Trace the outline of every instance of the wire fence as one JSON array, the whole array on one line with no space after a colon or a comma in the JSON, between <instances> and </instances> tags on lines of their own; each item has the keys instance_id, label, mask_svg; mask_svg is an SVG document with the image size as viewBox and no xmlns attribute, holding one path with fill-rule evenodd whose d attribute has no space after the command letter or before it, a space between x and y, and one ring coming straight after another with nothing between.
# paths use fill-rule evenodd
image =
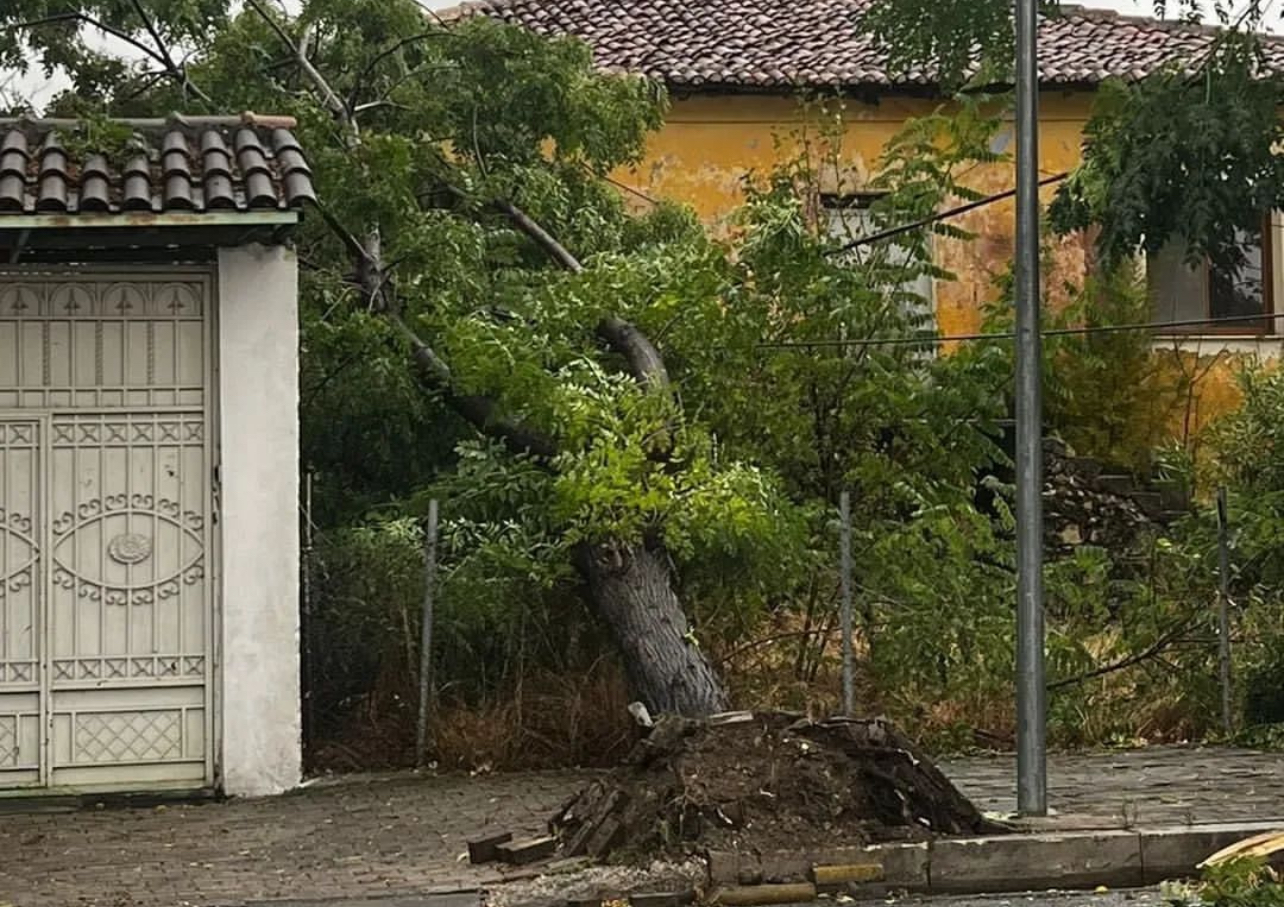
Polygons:
<instances>
[{"instance_id":1,"label":"wire fence","mask_svg":"<svg viewBox=\"0 0 1284 907\"><path fill-rule=\"evenodd\" d=\"M313 770L354 770L437 765L466 768L608 763L622 754L632 738L628 686L605 633L584 630L595 621L590 612L515 600L506 622L461 629L458 609L441 611L440 582L452 566L443 562L435 500L426 519L379 531L319 528L311 517L316 483L309 473L303 488L302 661L306 747ZM903 608L863 585L854 565L852 496L844 491L833 512L832 599L819 598L815 611L795 611L788 620L764 623L723 641L710 655L744 701L795 708L806 702L854 716L870 709L870 660L875 636L895 630L875 610ZM1222 493L1218 509L1220 582L1216 596L1190 602L1191 614L1205 608L1210 619L1189 621L1137 652L1091 665L1072 675L1058 674L1049 684L1050 693L1076 692L1117 672L1161 662L1168 646L1188 653L1203 648L1216 672L1222 734L1234 732L1240 693L1235 686L1233 641L1242 631L1231 596L1233 519ZM1006 731L977 726L978 739L1004 741ZM945 611L933 619L940 634L950 632ZM561 660L548 654L574 650L579 655ZM1067 554L1052 552L1053 563Z\"/></svg>"}]
</instances>

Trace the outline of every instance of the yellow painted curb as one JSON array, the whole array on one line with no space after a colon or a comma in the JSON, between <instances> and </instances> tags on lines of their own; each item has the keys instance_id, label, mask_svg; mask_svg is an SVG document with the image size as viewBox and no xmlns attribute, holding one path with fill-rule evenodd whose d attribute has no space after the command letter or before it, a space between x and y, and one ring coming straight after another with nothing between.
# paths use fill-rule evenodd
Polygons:
<instances>
[{"instance_id":1,"label":"yellow painted curb","mask_svg":"<svg viewBox=\"0 0 1284 907\"><path fill-rule=\"evenodd\" d=\"M863 864L813 865L812 874L816 887L839 886L851 883L868 883L882 881L884 877L884 870L882 865L878 863Z\"/></svg>"},{"instance_id":2,"label":"yellow painted curb","mask_svg":"<svg viewBox=\"0 0 1284 907\"><path fill-rule=\"evenodd\" d=\"M803 903L815 900L817 895L816 886L810 883L787 883L728 887L717 889L709 899L710 904L726 907L758 907L765 905Z\"/></svg>"}]
</instances>

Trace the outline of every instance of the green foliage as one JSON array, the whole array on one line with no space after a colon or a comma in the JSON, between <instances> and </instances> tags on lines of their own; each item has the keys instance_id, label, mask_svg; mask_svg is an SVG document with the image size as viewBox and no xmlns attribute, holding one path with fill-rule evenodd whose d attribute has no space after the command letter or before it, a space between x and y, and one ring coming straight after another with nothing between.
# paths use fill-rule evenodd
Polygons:
<instances>
[{"instance_id":1,"label":"green foliage","mask_svg":"<svg viewBox=\"0 0 1284 907\"><path fill-rule=\"evenodd\" d=\"M873 0L860 23L888 51L890 67L904 73L921 66L933 72L945 87L956 87L971 77L982 83L1010 81L1014 50L1013 5L1003 0ZM1056 0L1039 0L1043 13L1054 13L1057 8Z\"/></svg>"},{"instance_id":2,"label":"green foliage","mask_svg":"<svg viewBox=\"0 0 1284 907\"><path fill-rule=\"evenodd\" d=\"M1173 237L1183 242L1189 262L1207 261L1233 274L1243 265L1243 251L1236 232L1258 234L1264 212L1284 205L1284 163L1276 151L1284 134L1277 112L1284 86L1277 77L1266 76L1260 43L1253 35L1229 32L1211 49L1200 73L1192 77L1186 64L1134 83L1108 82L1101 88L1086 130L1082 164L1059 190L1049 213L1054 229L1064 232L1100 225L1097 245L1106 263L1119 264L1141 248L1155 254Z\"/></svg>"},{"instance_id":3,"label":"green foliage","mask_svg":"<svg viewBox=\"0 0 1284 907\"><path fill-rule=\"evenodd\" d=\"M1168 358L1156 356L1150 333L1128 327L1146 324L1152 316L1152 304L1145 281L1130 260L1087 277L1082 286L1066 286L1067 302L1055 306L1044 300L1042 322L1048 334L1043 341L1043 380L1045 420L1075 452L1148 476L1162 471L1157 441L1165 436L1191 391L1190 380ZM1009 275L1000 282L1000 296L986 309L986 331L1012 331L1014 323L1013 285ZM1011 345L1003 345L1004 356L1013 356Z\"/></svg>"},{"instance_id":4,"label":"green foliage","mask_svg":"<svg viewBox=\"0 0 1284 907\"><path fill-rule=\"evenodd\" d=\"M1108 267L1119 264L1141 248L1154 253L1174 238L1183 243L1189 262L1208 262L1233 274L1244 264L1236 232L1260 232L1262 213L1284 205L1284 165L1277 153L1284 131L1277 113L1284 84L1264 59L1259 32L1267 4L1155 0L1155 14L1198 21L1211 13L1226 29L1207 49L1142 79L1102 84L1087 128L1081 164L1058 191L1049 213L1058 233L1100 227L1096 242ZM925 69L948 90L970 79L974 85L1010 84L1013 49L1012 3L997 0L873 0L859 23L885 48L894 71ZM1041 14L1055 17L1059 4L1040 1Z\"/></svg>"},{"instance_id":5,"label":"green foliage","mask_svg":"<svg viewBox=\"0 0 1284 907\"><path fill-rule=\"evenodd\" d=\"M1198 882L1191 884L1169 884L1164 886L1162 892L1168 902L1176 907L1279 907L1284 904L1284 888L1277 874L1263 858L1241 857L1205 867Z\"/></svg>"},{"instance_id":6,"label":"green foliage","mask_svg":"<svg viewBox=\"0 0 1284 907\"><path fill-rule=\"evenodd\" d=\"M1278 369L1247 368L1240 377L1245 401L1239 410L1221 419L1213 428L1212 444L1218 469L1216 479L1227 488L1232 571L1231 592L1241 630L1239 659L1243 664L1242 692L1245 723L1251 728L1284 723L1284 701L1279 693L1284 682L1284 635L1280 628L1280 614L1284 612L1284 435L1280 424L1284 417L1284 374ZM1210 537L1215 528L1210 525L1204 532Z\"/></svg>"},{"instance_id":7,"label":"green foliage","mask_svg":"<svg viewBox=\"0 0 1284 907\"><path fill-rule=\"evenodd\" d=\"M836 617L836 505L843 489L853 500L853 559L867 667L883 702L899 716L960 689L997 692L1010 683L1011 564L1001 529L975 505L979 472L1002 455L996 444L1001 361L995 356L937 358L932 351L933 328L915 291L918 278L949 279L930 259L933 235L959 236L950 225L937 225L851 249L843 248L864 233L919 220L954 195L970 197L961 176L979 161L993 161L988 142L997 125L979 101L953 117L940 110L910 123L888 147L872 184L849 185L840 104L814 104L805 128L789 138L800 154L772 173L758 175L748 186L734 260L724 268L724 286L673 324L666 337L682 375L684 401L710 423L724 457L770 465L794 509L777 516L794 548L769 562L774 569L752 599L743 594L739 609L727 608L724 594L700 584L698 600L733 643L743 640L746 618L760 613L779 626L825 627ZM828 174L838 174L838 192L883 191L867 219L849 221L846 209L830 210L830 222L819 219L817 201ZM817 670L805 633L791 670L799 682ZM924 343L831 346L833 339L923 338Z\"/></svg>"},{"instance_id":8,"label":"green foliage","mask_svg":"<svg viewBox=\"0 0 1284 907\"><path fill-rule=\"evenodd\" d=\"M1264 726L1276 726L1278 735L1278 726L1284 726L1284 692L1281 688L1281 681L1284 677L1284 652L1279 644L1283 641L1277 637L1271 640L1272 645L1264 647L1257 659L1250 666L1243 679L1244 700L1243 709L1245 725L1250 728L1260 728Z\"/></svg>"},{"instance_id":9,"label":"green foliage","mask_svg":"<svg viewBox=\"0 0 1284 907\"><path fill-rule=\"evenodd\" d=\"M1223 480L1232 483L1251 496L1270 495L1284 490L1284 373L1276 368L1247 368L1240 375L1244 403L1240 409L1223 420L1216 428L1215 441Z\"/></svg>"},{"instance_id":10,"label":"green foliage","mask_svg":"<svg viewBox=\"0 0 1284 907\"><path fill-rule=\"evenodd\" d=\"M308 638L309 695L325 731L334 729L334 724L354 702L376 690L406 691L397 678L410 670L423 586L420 530L412 520L382 522L323 534L317 549L307 564L310 591Z\"/></svg>"},{"instance_id":11,"label":"green foliage","mask_svg":"<svg viewBox=\"0 0 1284 907\"><path fill-rule=\"evenodd\" d=\"M147 0L179 69L152 77L85 44L65 22L2 32L0 61L33 51L41 64L69 66L76 86L56 109L89 116L85 143L115 148L119 137L100 131L101 112L162 115L176 108L281 112L298 117L327 218L309 216L301 232L304 460L316 478L313 519L322 531L313 574L317 696L330 706L405 693L411 677L422 583L418 519L430 497L442 500L439 676L452 696L470 703L521 685L526 664L582 671L603 649L575 562L582 543L646 541L667 548L702 646L732 653L773 623L801 639L793 675L810 683L834 652L827 642L836 614L836 502L844 489L854 498L854 558L871 705L924 725L965 724L1009 697L1012 673L1013 525L1000 434L1012 364L1004 346L980 344L961 356L936 357L919 281L950 279L930 258L931 241L968 238L946 222L849 249L868 221L819 222L817 200L829 174L839 174L839 191L881 191L871 219L877 229L918 221L956 199L976 199L967 170L1002 160L990 151L997 105L986 96L914 121L889 145L872 184L847 185L839 102L808 105L801 156L753 180L734 239L713 241L688 211L667 204L635 217L601 175L636 159L666 110L662 90L643 80L599 75L582 44L545 39L483 19L442 25L409 0L307 0L296 17L269 12L305 51L359 127L346 131L253 3L233 13L212 0ZM1136 552L1082 551L1048 571L1054 731L1089 724L1127 731L1117 689L1090 682L1096 671L1207 631L1211 567L1208 520L1193 521L1180 545L1151 539ZM1143 443L1129 431L1143 416L1148 388L1138 334L1063 339L1049 344L1050 416L1082 445L1140 460ZM481 436L408 367L404 338L362 298L354 257L326 220L363 239L377 228L398 312L450 367L452 395L485 395L497 415L553 439L559 453L536 458ZM909 54L948 51L946 69L965 67L953 48L1006 42L1006 11L979 1L897 5L908 31L875 9L870 19ZM1206 716L1209 648L1193 645L1172 658L1181 679L1144 657L1129 674L1129 693L1170 696ZM625 317L662 350L675 393L650 393L595 334L605 315ZM1122 324L1143 304L1139 288L1121 270L1088 289L1054 323ZM498 209L501 198L518 204L586 265L580 274L561 270ZM1244 419L1225 428L1228 448L1273 440L1274 392L1260 391ZM140 41L156 41L131 1L72 4ZM48 14L48 3L25 0L0 11L0 25ZM1262 463L1242 463L1244 492L1271 501ZM1251 619L1266 624L1272 599L1254 579ZM1268 551L1266 515L1242 538ZM834 346L824 341L891 339L922 342ZM1245 561L1243 583L1268 568Z\"/></svg>"}]
</instances>

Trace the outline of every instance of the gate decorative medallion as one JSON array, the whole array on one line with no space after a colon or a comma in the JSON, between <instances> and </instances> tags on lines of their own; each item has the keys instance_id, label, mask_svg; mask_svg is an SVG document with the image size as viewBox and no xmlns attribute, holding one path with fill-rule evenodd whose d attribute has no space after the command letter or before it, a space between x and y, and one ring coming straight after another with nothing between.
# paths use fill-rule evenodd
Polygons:
<instances>
[{"instance_id":1,"label":"gate decorative medallion","mask_svg":"<svg viewBox=\"0 0 1284 907\"><path fill-rule=\"evenodd\" d=\"M210 641L214 622L209 563L210 462L207 423L209 281L203 273L145 272L119 276L83 270L55 275L0 270L0 787L105 788L117 785L198 786L212 782Z\"/></svg>"}]
</instances>

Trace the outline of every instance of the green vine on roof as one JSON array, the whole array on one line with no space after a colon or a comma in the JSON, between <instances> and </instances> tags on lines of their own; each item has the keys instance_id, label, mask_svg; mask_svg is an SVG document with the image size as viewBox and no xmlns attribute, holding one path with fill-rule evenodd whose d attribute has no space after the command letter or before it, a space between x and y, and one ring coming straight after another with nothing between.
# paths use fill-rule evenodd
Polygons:
<instances>
[{"instance_id":1,"label":"green vine on roof","mask_svg":"<svg viewBox=\"0 0 1284 907\"><path fill-rule=\"evenodd\" d=\"M139 150L139 141L135 130L127 124L112 119L99 110L82 116L74 127L61 129L60 140L64 149L73 160L82 161L90 154L102 154L112 167L122 167L128 158Z\"/></svg>"}]
</instances>

